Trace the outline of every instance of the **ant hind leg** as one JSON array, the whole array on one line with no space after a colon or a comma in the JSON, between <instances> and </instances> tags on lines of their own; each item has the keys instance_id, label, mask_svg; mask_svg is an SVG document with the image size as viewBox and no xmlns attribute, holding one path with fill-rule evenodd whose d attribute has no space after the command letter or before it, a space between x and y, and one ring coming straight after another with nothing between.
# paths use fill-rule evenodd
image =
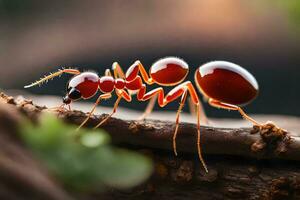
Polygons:
<instances>
[{"instance_id":1,"label":"ant hind leg","mask_svg":"<svg viewBox=\"0 0 300 200\"><path fill-rule=\"evenodd\" d=\"M263 124L259 123L255 120L246 114L242 108L238 106L224 103L217 101L213 99L209 99L209 104L214 107L226 109L231 110L235 110L239 112L242 116L245 119L251 122L256 126L258 126L261 130L263 129L267 130L271 130L275 132L280 135L284 135L288 132L287 131L277 126L274 122L270 121L267 122Z\"/></svg>"},{"instance_id":2,"label":"ant hind leg","mask_svg":"<svg viewBox=\"0 0 300 200\"><path fill-rule=\"evenodd\" d=\"M259 123L244 112L244 110L240 107L235 105L223 103L213 99L209 99L208 102L211 106L218 108L220 108L230 110L235 110L239 112L242 116L245 119L251 122L255 125L261 127L262 127L262 124Z\"/></svg>"}]
</instances>

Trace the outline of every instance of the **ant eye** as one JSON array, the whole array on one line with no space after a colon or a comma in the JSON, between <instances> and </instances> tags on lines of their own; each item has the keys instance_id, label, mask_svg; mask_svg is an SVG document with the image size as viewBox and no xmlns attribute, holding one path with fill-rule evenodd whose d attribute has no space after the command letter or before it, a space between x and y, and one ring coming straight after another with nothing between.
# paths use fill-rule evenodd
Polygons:
<instances>
[{"instance_id":1,"label":"ant eye","mask_svg":"<svg viewBox=\"0 0 300 200\"><path fill-rule=\"evenodd\" d=\"M82 96L80 92L74 88L72 88L69 90L68 97L73 100L77 100L78 99L82 97L80 96Z\"/></svg>"}]
</instances>

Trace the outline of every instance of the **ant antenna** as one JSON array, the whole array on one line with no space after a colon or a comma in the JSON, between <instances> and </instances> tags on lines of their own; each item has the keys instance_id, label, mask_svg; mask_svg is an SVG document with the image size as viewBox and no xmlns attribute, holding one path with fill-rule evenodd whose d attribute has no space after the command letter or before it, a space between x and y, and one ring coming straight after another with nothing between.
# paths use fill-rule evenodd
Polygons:
<instances>
[{"instance_id":1,"label":"ant antenna","mask_svg":"<svg viewBox=\"0 0 300 200\"><path fill-rule=\"evenodd\" d=\"M29 85L24 86L24 88L29 88L37 85L41 85L44 82L48 82L48 80L52 79L57 76L61 76L63 73L74 74L76 75L82 73L78 70L74 69L59 69L57 72L51 73L47 76L45 76L39 80L38 80L33 83Z\"/></svg>"}]
</instances>

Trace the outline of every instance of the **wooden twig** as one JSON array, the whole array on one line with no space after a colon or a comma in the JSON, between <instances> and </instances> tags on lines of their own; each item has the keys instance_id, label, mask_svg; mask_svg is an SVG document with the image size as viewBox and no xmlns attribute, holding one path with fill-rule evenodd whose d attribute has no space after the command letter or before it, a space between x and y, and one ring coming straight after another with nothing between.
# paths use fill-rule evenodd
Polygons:
<instances>
[{"instance_id":1,"label":"wooden twig","mask_svg":"<svg viewBox=\"0 0 300 200\"><path fill-rule=\"evenodd\" d=\"M59 195L48 199L60 199L64 196L68 197L73 196L77 199L100 199L139 199L152 197L162 199L196 199L200 197L204 199L293 199L300 198L300 135L277 131L273 126L262 130L255 128L220 128L201 126L202 148L208 165L209 173L205 173L201 167L196 155L196 124L181 123L177 143L180 156L174 157L172 149L172 137L175 125L173 122L155 120L135 121L112 118L100 128L105 129L111 136L114 143L143 153L153 158L155 165L155 171L152 177L147 183L129 191L119 191L115 190L100 194L77 194L71 191L67 193L42 170L38 170L48 181L48 185L44 188L40 188L37 182L32 182L32 192L36 190L45 195L45 189L49 187L51 192ZM13 112L20 113L33 121L37 121L42 112L52 112L68 123L79 125L87 115L79 111L57 111L49 110L45 107L36 106L31 101L21 98L15 99L2 94L0 98L0 102L13 108ZM87 127L93 127L107 115L99 115L91 118L87 123ZM0 117L0 131L13 132L13 127L2 126L4 114ZM22 162L16 163L25 166L29 174L35 175L37 168L30 170L31 162L26 163ZM18 192L11 193L11 187L0 189L0 196L18 194ZM10 119L10 124L18 122L18 117ZM16 146L24 148L20 142L13 142ZM17 141L18 135L8 134ZM19 177L21 174L11 173L11 176ZM1 163L0 174L4 170ZM0 145L0 151L6 145ZM27 152L25 156L32 158ZM12 114L13 117L21 114ZM21 185L27 183L21 181ZM11 139L9 143L15 141Z\"/></svg>"},{"instance_id":2,"label":"wooden twig","mask_svg":"<svg viewBox=\"0 0 300 200\"><path fill-rule=\"evenodd\" d=\"M202 149L204 154L217 155L233 155L258 158L259 159L275 159L273 158L292 160L300 160L300 135L285 133L285 132L278 134L278 131L273 131L272 127L264 130L260 130L256 127L250 128L218 128L205 126L201 126ZM172 150L172 137L174 133L175 123L169 121L149 120L138 121L118 119L111 117L101 128L107 131L111 136L114 143L118 143L159 149ZM56 111L50 110L45 107L35 106L32 102L22 98L10 102L21 109L30 118L37 118L40 113L45 112L50 112L55 114L66 122L78 125L87 117L87 114L80 111ZM177 140L178 150L182 152L196 152L196 125L189 123L181 123L179 129ZM105 114L97 116L93 116L86 125L86 127L93 127L108 115Z\"/></svg>"}]
</instances>

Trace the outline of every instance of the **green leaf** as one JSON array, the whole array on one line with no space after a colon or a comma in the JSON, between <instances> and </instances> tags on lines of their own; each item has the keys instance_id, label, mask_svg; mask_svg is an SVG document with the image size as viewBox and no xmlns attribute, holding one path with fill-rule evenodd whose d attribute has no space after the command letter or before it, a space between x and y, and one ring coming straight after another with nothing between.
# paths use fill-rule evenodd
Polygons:
<instances>
[{"instance_id":1,"label":"green leaf","mask_svg":"<svg viewBox=\"0 0 300 200\"><path fill-rule=\"evenodd\" d=\"M81 137L81 141L82 145L86 146L87 147L96 147L101 145L106 144L109 142L109 138L107 134L99 134L99 133L95 131L93 132L89 132L85 134Z\"/></svg>"},{"instance_id":2,"label":"green leaf","mask_svg":"<svg viewBox=\"0 0 300 200\"><path fill-rule=\"evenodd\" d=\"M117 188L127 188L135 186L146 180L152 174L152 162L146 157L138 153L113 147L109 143L110 139L108 134L103 131L92 131L84 129L76 132L76 127L65 124L53 116L46 115L42 117L38 127L30 123L23 124L22 131L24 140L32 150L40 159L44 161L50 172L62 180L68 186L79 189L95 189L99 190L104 188L104 186L109 186Z\"/></svg>"}]
</instances>

